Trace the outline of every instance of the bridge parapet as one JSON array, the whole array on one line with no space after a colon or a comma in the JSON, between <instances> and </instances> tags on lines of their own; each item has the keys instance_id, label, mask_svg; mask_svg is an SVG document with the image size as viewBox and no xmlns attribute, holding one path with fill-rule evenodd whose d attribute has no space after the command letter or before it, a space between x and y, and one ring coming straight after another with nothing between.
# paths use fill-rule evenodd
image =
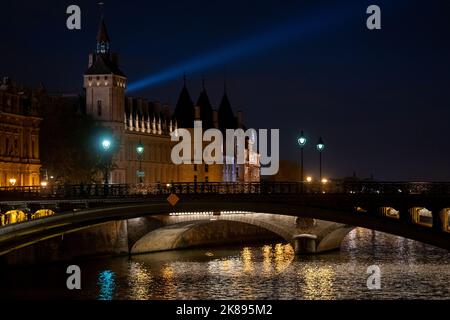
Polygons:
<instances>
[{"instance_id":1,"label":"bridge parapet","mask_svg":"<svg viewBox=\"0 0 450 320\"><path fill-rule=\"evenodd\" d=\"M0 200L29 199L41 199L45 198L58 199L103 198L117 198L141 196L163 195L172 193L179 194L316 194L320 193L331 194L364 194L397 195L415 195L419 194L438 195L450 195L450 182L351 182L339 180L335 180L326 183L296 182L269 182L247 183L208 182L190 183L168 183L164 184L158 183L145 184L75 185L56 185L38 186L0 187Z\"/></svg>"}]
</instances>

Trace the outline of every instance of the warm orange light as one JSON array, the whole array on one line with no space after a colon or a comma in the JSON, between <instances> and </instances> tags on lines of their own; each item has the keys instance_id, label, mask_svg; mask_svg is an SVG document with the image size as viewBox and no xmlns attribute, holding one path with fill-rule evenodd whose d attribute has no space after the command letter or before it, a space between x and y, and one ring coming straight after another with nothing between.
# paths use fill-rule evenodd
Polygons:
<instances>
[{"instance_id":1,"label":"warm orange light","mask_svg":"<svg viewBox=\"0 0 450 320\"><path fill-rule=\"evenodd\" d=\"M324 178L323 178L321 182L324 184L328 183L328 179Z\"/></svg>"},{"instance_id":2,"label":"warm orange light","mask_svg":"<svg viewBox=\"0 0 450 320\"><path fill-rule=\"evenodd\" d=\"M16 183L18 181L14 178L10 178L9 181L9 182L13 187Z\"/></svg>"},{"instance_id":3,"label":"warm orange light","mask_svg":"<svg viewBox=\"0 0 450 320\"><path fill-rule=\"evenodd\" d=\"M312 177L310 176L309 175L306 179L307 182L312 182Z\"/></svg>"}]
</instances>

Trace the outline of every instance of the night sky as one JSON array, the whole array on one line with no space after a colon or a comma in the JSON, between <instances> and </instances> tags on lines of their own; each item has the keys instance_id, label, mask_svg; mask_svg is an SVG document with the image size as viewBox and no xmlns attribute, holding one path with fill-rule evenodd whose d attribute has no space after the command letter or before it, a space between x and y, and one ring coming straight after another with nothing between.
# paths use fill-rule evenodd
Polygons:
<instances>
[{"instance_id":1,"label":"night sky","mask_svg":"<svg viewBox=\"0 0 450 320\"><path fill-rule=\"evenodd\" d=\"M112 51L120 52L120 63L130 85L143 78L173 72L172 76L129 94L174 104L182 85L182 73L187 72L188 87L194 101L199 95L202 74L206 77L206 87L213 105L217 108L223 93L223 80L226 73L228 91L234 110L243 110L247 127L262 128L281 128L281 158L296 160L300 157L296 137L303 129L310 140L305 152L305 174L318 175L318 155L314 145L321 135L327 147L324 153L324 175L330 177L350 176L354 172L361 177L373 176L380 180L450 180L450 1L338 1L293 1L288 0L266 1L105 1L105 19L112 42ZM50 92L82 92L82 73L87 68L88 54L95 49L95 37L99 22L99 12L96 1L16 1L3 1L0 16L0 36L1 46L0 75L35 86L42 81ZM382 11L382 30L370 31L365 27L366 9L369 4L378 4ZM71 4L80 5L82 12L82 30L70 32L66 27L66 7Z\"/></svg>"}]
</instances>

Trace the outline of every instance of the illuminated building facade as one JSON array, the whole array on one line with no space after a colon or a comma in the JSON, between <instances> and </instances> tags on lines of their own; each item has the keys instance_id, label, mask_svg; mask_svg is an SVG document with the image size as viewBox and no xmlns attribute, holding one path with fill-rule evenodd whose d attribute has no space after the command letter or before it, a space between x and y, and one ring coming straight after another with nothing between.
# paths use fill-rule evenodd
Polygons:
<instances>
[{"instance_id":1,"label":"illuminated building facade","mask_svg":"<svg viewBox=\"0 0 450 320\"><path fill-rule=\"evenodd\" d=\"M39 109L37 99L31 91L23 88L12 83L11 79L4 77L0 85L0 186L34 186L40 184L39 132L39 126L42 120L39 116Z\"/></svg>"},{"instance_id":2,"label":"illuminated building facade","mask_svg":"<svg viewBox=\"0 0 450 320\"><path fill-rule=\"evenodd\" d=\"M171 149L175 142L171 142L170 134L179 128L192 128L195 120L203 120L203 130L214 127L223 130L227 128L244 128L242 121L242 112L236 117L233 112L227 94L224 94L218 111L213 110L204 86L197 102L194 106L185 82L179 96L174 113L171 113L169 105L146 99L126 96L127 76L119 69L118 54L110 52L110 40L103 18L98 29L96 50L94 54L90 54L88 68L84 75L84 86L86 93L86 112L103 125L111 129L119 145L118 150L114 158L115 168L110 174L109 181L113 183L147 183L244 181L259 181L259 164L233 165L207 164L174 165L171 160ZM246 150L247 159L258 157L257 153ZM137 145L141 145L145 148L143 154L139 155L136 151ZM141 177L138 177L137 171L141 172Z\"/></svg>"}]
</instances>

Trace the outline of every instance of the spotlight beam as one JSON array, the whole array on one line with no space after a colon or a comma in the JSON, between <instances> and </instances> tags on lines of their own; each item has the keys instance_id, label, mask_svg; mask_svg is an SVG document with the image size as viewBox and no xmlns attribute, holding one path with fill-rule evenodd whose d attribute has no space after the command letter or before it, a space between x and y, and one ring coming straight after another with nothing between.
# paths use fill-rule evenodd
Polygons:
<instances>
[{"instance_id":1,"label":"spotlight beam","mask_svg":"<svg viewBox=\"0 0 450 320\"><path fill-rule=\"evenodd\" d=\"M259 53L263 50L273 47L291 43L306 39L323 31L336 29L336 25L344 23L348 18L359 15L362 22L363 22L365 11L362 6L354 5L340 5L327 8L326 12L317 12L306 17L299 17L287 23L276 26L270 30L254 36L232 43L229 45L212 51L206 54L195 57L185 62L177 64L173 66L130 83L126 91L129 93L167 81L178 77L184 72L196 72L211 67L223 64L244 57ZM361 25L362 29L366 23L362 23Z\"/></svg>"}]
</instances>

